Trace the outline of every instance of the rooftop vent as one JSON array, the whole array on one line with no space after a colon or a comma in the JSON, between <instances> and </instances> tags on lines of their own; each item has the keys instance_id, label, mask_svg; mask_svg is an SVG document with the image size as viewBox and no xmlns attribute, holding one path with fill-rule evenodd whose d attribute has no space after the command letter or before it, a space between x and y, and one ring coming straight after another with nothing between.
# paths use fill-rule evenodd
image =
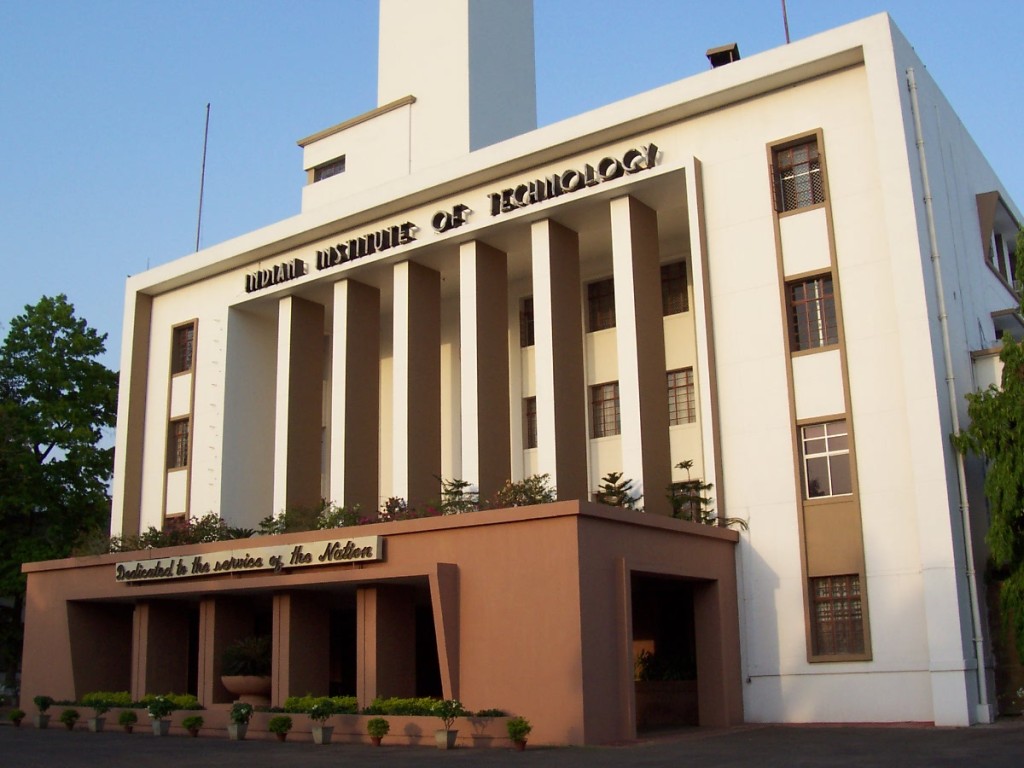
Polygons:
<instances>
[{"instance_id":1,"label":"rooftop vent","mask_svg":"<svg viewBox=\"0 0 1024 768\"><path fill-rule=\"evenodd\" d=\"M706 55L713 69L740 60L740 54L737 42L724 45L706 50Z\"/></svg>"}]
</instances>

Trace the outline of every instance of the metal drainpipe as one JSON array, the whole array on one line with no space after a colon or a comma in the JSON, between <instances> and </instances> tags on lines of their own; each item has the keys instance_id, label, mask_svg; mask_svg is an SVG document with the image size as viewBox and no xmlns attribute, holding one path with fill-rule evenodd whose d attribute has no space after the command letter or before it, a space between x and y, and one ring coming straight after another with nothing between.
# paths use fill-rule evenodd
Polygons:
<instances>
[{"instance_id":1,"label":"metal drainpipe","mask_svg":"<svg viewBox=\"0 0 1024 768\"><path fill-rule=\"evenodd\" d=\"M953 432L958 433L960 429L954 371L950 346L948 323L932 200L919 107L916 81L913 68L907 68L907 79L910 95L916 142L920 163L931 260L936 288L951 423ZM977 664L976 671L979 701L975 714L980 722L993 722L988 697L984 642L984 638L979 607L969 503L963 454L955 450L957 478L961 518L964 534L964 545L972 622L972 631Z\"/></svg>"}]
</instances>

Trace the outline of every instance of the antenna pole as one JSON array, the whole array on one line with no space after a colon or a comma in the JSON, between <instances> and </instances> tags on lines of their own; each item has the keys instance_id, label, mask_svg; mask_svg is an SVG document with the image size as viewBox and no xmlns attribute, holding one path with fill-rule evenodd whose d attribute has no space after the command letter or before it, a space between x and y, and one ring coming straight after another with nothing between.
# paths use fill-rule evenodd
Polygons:
<instances>
[{"instance_id":1,"label":"antenna pole","mask_svg":"<svg viewBox=\"0 0 1024 768\"><path fill-rule=\"evenodd\" d=\"M785 40L788 45L790 42L790 34L789 29L787 8L786 4L786 0L782 0L782 10L785 32Z\"/></svg>"},{"instance_id":2,"label":"antenna pole","mask_svg":"<svg viewBox=\"0 0 1024 768\"><path fill-rule=\"evenodd\" d=\"M199 196L198 219L197 224L196 243L195 250L199 251L202 216L203 198L204 194L205 176L205 171L210 112L210 103L207 102L204 135L201 175Z\"/></svg>"}]
</instances>

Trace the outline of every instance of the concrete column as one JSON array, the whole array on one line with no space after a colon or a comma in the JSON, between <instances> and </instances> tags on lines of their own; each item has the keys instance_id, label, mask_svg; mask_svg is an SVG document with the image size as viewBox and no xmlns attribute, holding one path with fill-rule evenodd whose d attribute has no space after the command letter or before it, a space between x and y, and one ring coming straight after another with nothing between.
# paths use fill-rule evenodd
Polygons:
<instances>
[{"instance_id":1,"label":"concrete column","mask_svg":"<svg viewBox=\"0 0 1024 768\"><path fill-rule=\"evenodd\" d=\"M205 706L217 703L228 703L235 699L223 686L220 681L223 654L229 644L252 632L252 615L246 609L229 598L205 598L200 604L199 622L198 687L200 702Z\"/></svg>"},{"instance_id":2,"label":"concrete column","mask_svg":"<svg viewBox=\"0 0 1024 768\"><path fill-rule=\"evenodd\" d=\"M112 483L111 534L126 536L141 533L142 466L152 309L152 297L129 289L126 296L118 398L118 412L114 459L116 469Z\"/></svg>"},{"instance_id":3,"label":"concrete column","mask_svg":"<svg viewBox=\"0 0 1024 768\"><path fill-rule=\"evenodd\" d=\"M462 467L461 478L478 488L480 500L493 497L510 477L511 458L510 453L509 377L507 255L479 241L462 244L460 251L460 308Z\"/></svg>"},{"instance_id":4,"label":"concrete column","mask_svg":"<svg viewBox=\"0 0 1024 768\"><path fill-rule=\"evenodd\" d=\"M587 459L586 397L583 354L583 339L578 234L550 220L534 222L531 230L534 303L538 453L538 474L548 473L556 487L559 500L588 499Z\"/></svg>"},{"instance_id":5,"label":"concrete column","mask_svg":"<svg viewBox=\"0 0 1024 768\"><path fill-rule=\"evenodd\" d=\"M735 584L730 573L728 583L719 580L700 582L694 589L694 616L698 690L699 724L705 727L728 727L743 722L742 687L740 672L740 651L737 597Z\"/></svg>"},{"instance_id":6,"label":"concrete column","mask_svg":"<svg viewBox=\"0 0 1024 768\"><path fill-rule=\"evenodd\" d=\"M404 497L412 505L421 504L438 498L440 489L437 479L441 474L440 361L440 273L413 262L403 262L394 266L393 357L393 487L389 494Z\"/></svg>"},{"instance_id":7,"label":"concrete column","mask_svg":"<svg viewBox=\"0 0 1024 768\"><path fill-rule=\"evenodd\" d=\"M672 480L668 422L667 389L657 221L656 212L629 196L615 199L610 203L620 399L622 468L623 476L634 481L636 490L643 493L642 503L646 511L669 515L671 510L664 491Z\"/></svg>"},{"instance_id":8,"label":"concrete column","mask_svg":"<svg viewBox=\"0 0 1024 768\"><path fill-rule=\"evenodd\" d=\"M289 507L314 507L321 501L321 448L324 357L324 306L293 296L280 299L278 331L274 482L274 515Z\"/></svg>"},{"instance_id":9,"label":"concrete column","mask_svg":"<svg viewBox=\"0 0 1024 768\"><path fill-rule=\"evenodd\" d=\"M148 693L184 692L188 690L188 614L178 606L165 602L141 602L135 606L133 619L131 691L134 699L138 700Z\"/></svg>"},{"instance_id":10,"label":"concrete column","mask_svg":"<svg viewBox=\"0 0 1024 768\"><path fill-rule=\"evenodd\" d=\"M360 706L365 706L377 697L415 697L416 685L415 604L412 590L404 587L380 586L357 588L357 694Z\"/></svg>"},{"instance_id":11,"label":"concrete column","mask_svg":"<svg viewBox=\"0 0 1024 768\"><path fill-rule=\"evenodd\" d=\"M329 694L329 610L320 596L304 593L284 593L273 596L273 657L271 706L282 706L287 696L308 694L324 696Z\"/></svg>"},{"instance_id":12,"label":"concrete column","mask_svg":"<svg viewBox=\"0 0 1024 768\"><path fill-rule=\"evenodd\" d=\"M373 516L379 504L380 345L380 295L378 289L350 280L341 280L334 285L334 312L332 338L332 400L330 438L330 499L347 506L358 504L367 516Z\"/></svg>"}]
</instances>

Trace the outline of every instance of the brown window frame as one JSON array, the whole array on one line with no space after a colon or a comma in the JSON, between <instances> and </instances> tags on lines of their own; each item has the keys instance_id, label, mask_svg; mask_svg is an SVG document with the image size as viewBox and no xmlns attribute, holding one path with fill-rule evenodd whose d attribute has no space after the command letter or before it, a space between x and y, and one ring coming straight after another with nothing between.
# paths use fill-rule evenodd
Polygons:
<instances>
[{"instance_id":1,"label":"brown window frame","mask_svg":"<svg viewBox=\"0 0 1024 768\"><path fill-rule=\"evenodd\" d=\"M825 184L822 167L823 163L823 153L819 147L818 136L810 136L776 147L772 149L772 177L776 211L780 213L808 208L825 202L826 198Z\"/></svg>"},{"instance_id":2,"label":"brown window frame","mask_svg":"<svg viewBox=\"0 0 1024 768\"><path fill-rule=\"evenodd\" d=\"M171 375L190 372L194 369L195 358L196 322L191 322L176 326L172 330Z\"/></svg>"},{"instance_id":3,"label":"brown window frame","mask_svg":"<svg viewBox=\"0 0 1024 768\"><path fill-rule=\"evenodd\" d=\"M825 348L839 344L839 332L834 281L833 275L829 272L786 283L786 293L790 346L793 352ZM804 292L800 296L796 295L800 291Z\"/></svg>"},{"instance_id":4,"label":"brown window frame","mask_svg":"<svg viewBox=\"0 0 1024 768\"><path fill-rule=\"evenodd\" d=\"M532 295L523 298L520 303L520 345L523 349L535 345L534 305Z\"/></svg>"},{"instance_id":5,"label":"brown window frame","mask_svg":"<svg viewBox=\"0 0 1024 768\"><path fill-rule=\"evenodd\" d=\"M860 574L842 574L838 575L810 577L808 581L808 599L810 618L811 657L819 659L833 657L862 657L867 653L866 624L862 586Z\"/></svg>"},{"instance_id":6,"label":"brown window frame","mask_svg":"<svg viewBox=\"0 0 1024 768\"><path fill-rule=\"evenodd\" d=\"M684 313L689 311L687 273L685 260L661 265L662 306L663 316Z\"/></svg>"},{"instance_id":7,"label":"brown window frame","mask_svg":"<svg viewBox=\"0 0 1024 768\"><path fill-rule=\"evenodd\" d=\"M619 385L618 381L613 381L590 386L591 426L591 437L595 439L605 437L615 436L621 434L621 423Z\"/></svg>"},{"instance_id":8,"label":"brown window frame","mask_svg":"<svg viewBox=\"0 0 1024 768\"><path fill-rule=\"evenodd\" d=\"M616 327L614 284L614 278L607 278L602 280L595 281L587 284L588 302L588 332L594 332Z\"/></svg>"},{"instance_id":9,"label":"brown window frame","mask_svg":"<svg viewBox=\"0 0 1024 768\"><path fill-rule=\"evenodd\" d=\"M538 447L537 420L537 397L527 397L523 399L523 407L524 431L523 435L524 449L533 449Z\"/></svg>"},{"instance_id":10,"label":"brown window frame","mask_svg":"<svg viewBox=\"0 0 1024 768\"><path fill-rule=\"evenodd\" d=\"M167 452L167 470L187 468L190 462L191 424L191 418L185 418L173 419L169 422Z\"/></svg>"},{"instance_id":11,"label":"brown window frame","mask_svg":"<svg viewBox=\"0 0 1024 768\"><path fill-rule=\"evenodd\" d=\"M327 179L345 173L346 169L346 155L341 156L321 165L317 166L313 169L313 182L316 183Z\"/></svg>"},{"instance_id":12,"label":"brown window frame","mask_svg":"<svg viewBox=\"0 0 1024 768\"><path fill-rule=\"evenodd\" d=\"M669 415L669 426L688 424L696 422L696 406L693 367L686 367L669 371L666 374ZM681 381L674 380L681 377Z\"/></svg>"}]
</instances>

